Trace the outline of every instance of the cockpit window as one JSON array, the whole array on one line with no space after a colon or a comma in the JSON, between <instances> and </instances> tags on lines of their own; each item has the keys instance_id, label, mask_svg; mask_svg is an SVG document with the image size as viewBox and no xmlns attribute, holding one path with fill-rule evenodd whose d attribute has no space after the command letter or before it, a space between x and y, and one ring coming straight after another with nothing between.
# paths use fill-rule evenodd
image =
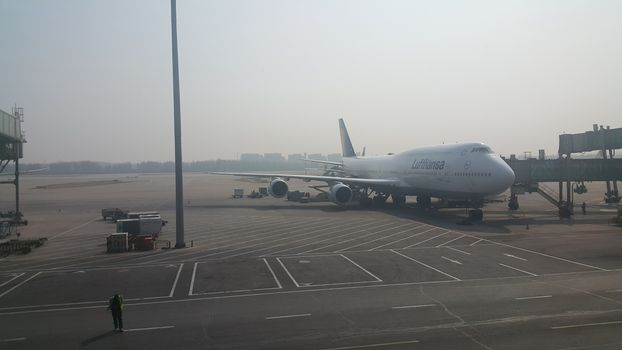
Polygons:
<instances>
[{"instance_id":1,"label":"cockpit window","mask_svg":"<svg viewBox=\"0 0 622 350\"><path fill-rule=\"evenodd\" d=\"M473 148L471 152L484 153L493 153L493 152L490 147L486 146L480 146L482 147L477 147Z\"/></svg>"}]
</instances>

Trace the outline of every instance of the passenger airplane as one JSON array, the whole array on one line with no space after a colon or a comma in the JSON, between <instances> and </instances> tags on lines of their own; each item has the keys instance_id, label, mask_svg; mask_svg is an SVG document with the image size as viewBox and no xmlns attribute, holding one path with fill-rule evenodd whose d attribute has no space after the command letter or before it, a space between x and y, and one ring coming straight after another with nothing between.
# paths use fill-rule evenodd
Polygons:
<instances>
[{"instance_id":1,"label":"passenger airplane","mask_svg":"<svg viewBox=\"0 0 622 350\"><path fill-rule=\"evenodd\" d=\"M288 189L287 181L294 179L326 182L328 186L328 197L334 203L343 206L356 199L362 203L383 202L390 196L395 204L404 204L407 196L417 196L417 204L421 207L431 207L431 197L440 198L443 204L449 206L463 206L474 209L469 212L471 218L481 220L483 216L482 207L485 199L500 194L511 186L515 178L513 170L484 143L461 143L420 147L399 153L380 156L358 157L354 150L343 119L339 119L340 132L342 148L342 162L305 159L309 161L329 165L333 167L322 176L263 173L247 173L215 172L211 174L271 178L268 189L271 196L281 198L287 195ZM375 197L371 199L371 193L375 193Z\"/></svg>"}]
</instances>

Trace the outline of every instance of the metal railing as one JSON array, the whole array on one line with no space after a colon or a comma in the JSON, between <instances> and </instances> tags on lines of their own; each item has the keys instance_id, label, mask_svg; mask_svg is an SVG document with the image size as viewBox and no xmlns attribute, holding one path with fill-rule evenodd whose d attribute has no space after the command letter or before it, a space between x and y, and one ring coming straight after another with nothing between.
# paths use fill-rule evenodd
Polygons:
<instances>
[{"instance_id":1,"label":"metal railing","mask_svg":"<svg viewBox=\"0 0 622 350\"><path fill-rule=\"evenodd\" d=\"M559 206L560 204L556 198L558 195L554 190L547 186L543 184L538 184L538 193L552 204L556 206Z\"/></svg>"}]
</instances>

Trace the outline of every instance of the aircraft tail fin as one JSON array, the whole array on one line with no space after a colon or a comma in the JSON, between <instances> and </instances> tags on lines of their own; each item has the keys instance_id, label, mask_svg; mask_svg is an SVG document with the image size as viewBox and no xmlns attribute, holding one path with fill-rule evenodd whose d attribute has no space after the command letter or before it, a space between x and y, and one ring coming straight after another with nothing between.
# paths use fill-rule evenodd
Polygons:
<instances>
[{"instance_id":1,"label":"aircraft tail fin","mask_svg":"<svg viewBox=\"0 0 622 350\"><path fill-rule=\"evenodd\" d=\"M348 157L355 158L356 154L353 147L349 136L344 122L342 118L340 118L339 121L340 133L342 148L342 156L344 157Z\"/></svg>"}]
</instances>

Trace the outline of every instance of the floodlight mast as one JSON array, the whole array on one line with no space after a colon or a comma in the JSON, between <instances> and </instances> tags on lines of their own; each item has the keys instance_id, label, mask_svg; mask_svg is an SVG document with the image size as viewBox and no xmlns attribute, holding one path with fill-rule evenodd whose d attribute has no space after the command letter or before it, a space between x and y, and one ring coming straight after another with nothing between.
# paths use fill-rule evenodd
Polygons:
<instances>
[{"instance_id":1,"label":"floodlight mast","mask_svg":"<svg viewBox=\"0 0 622 350\"><path fill-rule=\"evenodd\" d=\"M171 19L172 41L172 57L173 79L174 109L174 126L175 148L175 174L176 196L176 241L175 248L183 248L186 246L184 238L184 222L183 199L183 178L182 159L180 101L179 76L177 37L176 14L176 0L171 0Z\"/></svg>"}]
</instances>

